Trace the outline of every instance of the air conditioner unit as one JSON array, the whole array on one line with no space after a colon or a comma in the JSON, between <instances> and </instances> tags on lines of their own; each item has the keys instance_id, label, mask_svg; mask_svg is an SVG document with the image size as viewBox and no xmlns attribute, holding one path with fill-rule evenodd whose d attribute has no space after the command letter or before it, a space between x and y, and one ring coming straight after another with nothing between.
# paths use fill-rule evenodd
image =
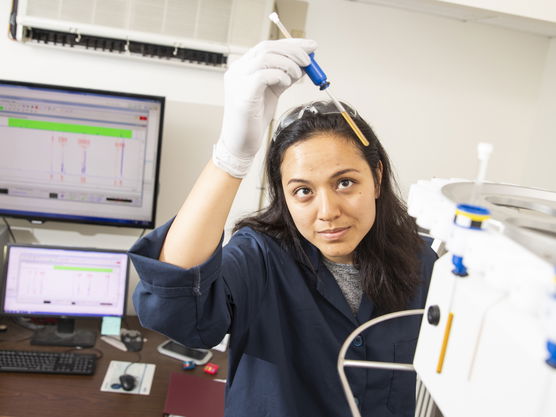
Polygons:
<instances>
[{"instance_id":1,"label":"air conditioner unit","mask_svg":"<svg viewBox=\"0 0 556 417\"><path fill-rule=\"evenodd\" d=\"M30 44L37 44L79 50L93 51L97 53L152 58L167 62L173 62L218 69L225 68L230 54L240 54L261 40L268 38L270 23L268 16L274 8L274 0L13 0L10 22L10 39Z\"/></svg>"}]
</instances>

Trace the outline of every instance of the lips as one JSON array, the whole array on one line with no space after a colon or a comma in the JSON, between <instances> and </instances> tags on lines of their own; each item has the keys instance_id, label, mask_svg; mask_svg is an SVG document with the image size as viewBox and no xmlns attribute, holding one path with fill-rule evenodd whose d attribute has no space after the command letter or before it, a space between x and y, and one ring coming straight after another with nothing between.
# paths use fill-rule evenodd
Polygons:
<instances>
[{"instance_id":1,"label":"lips","mask_svg":"<svg viewBox=\"0 0 556 417\"><path fill-rule=\"evenodd\" d=\"M347 232L349 229L349 227L340 227L338 228L328 229L321 231L317 233L322 237L327 240L338 240L342 238Z\"/></svg>"}]
</instances>

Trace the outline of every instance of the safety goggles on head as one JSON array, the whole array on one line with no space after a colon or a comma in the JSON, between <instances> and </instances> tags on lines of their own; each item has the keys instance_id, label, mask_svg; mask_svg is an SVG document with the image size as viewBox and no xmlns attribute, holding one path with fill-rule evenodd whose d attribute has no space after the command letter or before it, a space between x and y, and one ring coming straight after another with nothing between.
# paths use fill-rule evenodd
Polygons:
<instances>
[{"instance_id":1,"label":"safety goggles on head","mask_svg":"<svg viewBox=\"0 0 556 417\"><path fill-rule=\"evenodd\" d=\"M342 115L333 101L324 101L314 101L302 106L297 106L285 112L278 121L277 126L273 135L272 140L274 141L279 134L294 122L308 115L322 115L333 114ZM341 102L345 110L353 118L358 116L357 111L344 102Z\"/></svg>"}]
</instances>

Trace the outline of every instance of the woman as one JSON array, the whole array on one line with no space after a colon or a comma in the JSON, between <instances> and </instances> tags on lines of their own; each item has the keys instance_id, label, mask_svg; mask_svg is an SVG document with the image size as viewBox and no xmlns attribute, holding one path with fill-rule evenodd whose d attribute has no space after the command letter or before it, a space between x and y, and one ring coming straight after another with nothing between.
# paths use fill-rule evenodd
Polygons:
<instances>
[{"instance_id":1,"label":"woman","mask_svg":"<svg viewBox=\"0 0 556 417\"><path fill-rule=\"evenodd\" d=\"M396 196L388 157L368 124L352 108L348 110L371 144L365 148L330 102L319 102L299 107L283 116L268 148L266 166L271 201L265 210L239 222L229 243L222 248L222 231L236 191L258 148L280 94L304 74L299 68L307 65L315 45L312 41L292 39L261 43L232 65L225 77L226 97L222 132L212 157L175 219L139 241L130 252L141 279L133 298L142 324L189 346L212 347L229 331L230 337L225 416L229 417L290 416L351 416L335 367L341 343L357 326L372 318L390 311L423 307L435 254L418 237L415 225ZM363 416L410 416L414 415L415 377L413 373L349 368L348 377ZM356 338L347 356L352 359L411 363L421 319L410 317L377 325Z\"/></svg>"}]
</instances>

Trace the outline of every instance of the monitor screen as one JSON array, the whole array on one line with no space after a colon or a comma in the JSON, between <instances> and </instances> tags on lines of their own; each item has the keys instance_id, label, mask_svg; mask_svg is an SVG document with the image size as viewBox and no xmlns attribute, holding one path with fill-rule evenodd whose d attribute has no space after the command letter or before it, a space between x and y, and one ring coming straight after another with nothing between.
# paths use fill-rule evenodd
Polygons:
<instances>
[{"instance_id":1,"label":"monitor screen","mask_svg":"<svg viewBox=\"0 0 556 417\"><path fill-rule=\"evenodd\" d=\"M1 309L3 314L22 316L51 316L70 320L79 317L124 317L126 309L127 291L129 271L129 262L127 252L119 250L112 250L14 244L8 244L6 248L6 255L2 278ZM69 330L59 329L55 331L51 329L50 333L60 333L52 335L43 335L37 344L54 344L86 346L85 344L72 342L64 343L56 342L52 337L63 339L63 333L74 333L73 320Z\"/></svg>"},{"instance_id":2,"label":"monitor screen","mask_svg":"<svg viewBox=\"0 0 556 417\"><path fill-rule=\"evenodd\" d=\"M106 316L117 316L122 317L125 313L128 276L128 257L126 251L76 248L68 248L49 246L15 245L7 245L7 252L4 270L2 309L4 313L23 315L47 315L80 317L87 316L101 317Z\"/></svg>"},{"instance_id":3,"label":"monitor screen","mask_svg":"<svg viewBox=\"0 0 556 417\"><path fill-rule=\"evenodd\" d=\"M36 221L50 220L144 228L154 228L162 131L165 99L161 97L0 80L0 184L0 216L18 217Z\"/></svg>"}]
</instances>

